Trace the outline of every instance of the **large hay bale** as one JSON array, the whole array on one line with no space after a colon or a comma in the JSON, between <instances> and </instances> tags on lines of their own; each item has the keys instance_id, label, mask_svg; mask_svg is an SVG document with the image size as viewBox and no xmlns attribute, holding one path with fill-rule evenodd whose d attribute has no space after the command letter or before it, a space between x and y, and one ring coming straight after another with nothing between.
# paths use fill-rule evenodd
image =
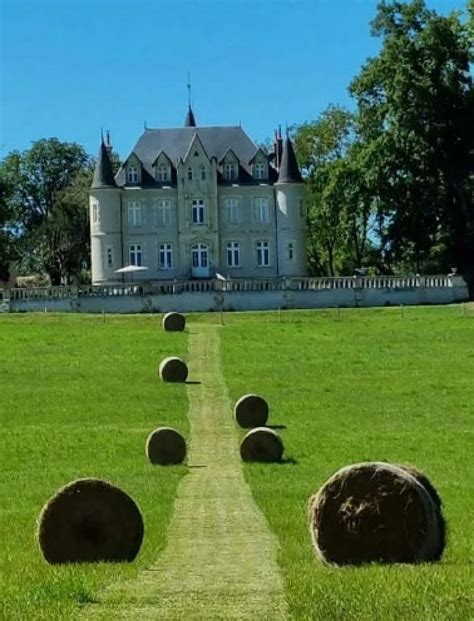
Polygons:
<instances>
[{"instance_id":1,"label":"large hay bale","mask_svg":"<svg viewBox=\"0 0 474 621\"><path fill-rule=\"evenodd\" d=\"M439 531L438 545L433 555L433 560L440 560L446 544L446 523L442 511L442 501L436 489L426 474L422 472L414 466L410 465L397 465L413 476L426 490L430 496L435 506L436 519L438 523L438 533Z\"/></svg>"},{"instance_id":2,"label":"large hay bale","mask_svg":"<svg viewBox=\"0 0 474 621\"><path fill-rule=\"evenodd\" d=\"M168 427L161 427L151 432L147 439L146 446L146 453L148 458L152 464L168 465L173 464L179 464L184 461L186 454L186 443L184 437L175 429Z\"/></svg>"},{"instance_id":3,"label":"large hay bale","mask_svg":"<svg viewBox=\"0 0 474 621\"><path fill-rule=\"evenodd\" d=\"M253 461L262 462L277 462L281 460L283 454L284 448L282 440L278 434L274 430L260 427L253 429L247 433L240 445L240 454L243 461L249 462Z\"/></svg>"},{"instance_id":4,"label":"large hay bale","mask_svg":"<svg viewBox=\"0 0 474 621\"><path fill-rule=\"evenodd\" d=\"M165 331L183 331L185 327L185 318L182 314L175 312L170 312L165 314L162 320L162 326Z\"/></svg>"},{"instance_id":5,"label":"large hay bale","mask_svg":"<svg viewBox=\"0 0 474 621\"><path fill-rule=\"evenodd\" d=\"M143 539L144 527L140 511L132 498L120 489L104 481L90 478L73 481L58 491L43 508L38 519L37 539L42 553L46 561L53 564L62 563L111 562L132 562L137 555Z\"/></svg>"},{"instance_id":6,"label":"large hay bale","mask_svg":"<svg viewBox=\"0 0 474 621\"><path fill-rule=\"evenodd\" d=\"M400 467L380 462L368 462L345 467L334 474L310 501L310 527L313 543L319 557L328 564L344 565L348 564L357 565L373 562L390 563L413 563L437 560L441 535L434 502L424 486L412 475Z\"/></svg>"},{"instance_id":7,"label":"large hay bale","mask_svg":"<svg viewBox=\"0 0 474 621\"><path fill-rule=\"evenodd\" d=\"M177 357L170 357L163 359L159 366L159 375L163 382L185 382L188 376L188 369L186 363L181 359Z\"/></svg>"},{"instance_id":8,"label":"large hay bale","mask_svg":"<svg viewBox=\"0 0 474 621\"><path fill-rule=\"evenodd\" d=\"M243 428L251 428L264 426L268 420L269 410L268 404L264 398L255 394L246 394L241 397L234 406L234 416L237 423Z\"/></svg>"}]
</instances>

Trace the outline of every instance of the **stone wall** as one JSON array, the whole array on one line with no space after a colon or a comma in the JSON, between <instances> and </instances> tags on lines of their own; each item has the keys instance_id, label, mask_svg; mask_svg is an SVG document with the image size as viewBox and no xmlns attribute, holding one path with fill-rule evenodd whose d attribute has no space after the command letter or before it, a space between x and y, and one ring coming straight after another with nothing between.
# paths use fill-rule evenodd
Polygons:
<instances>
[{"instance_id":1,"label":"stone wall","mask_svg":"<svg viewBox=\"0 0 474 621\"><path fill-rule=\"evenodd\" d=\"M396 305L445 304L468 300L467 284L460 276L390 277L380 277L279 279L254 280L161 282L145 284L19 289L7 289L0 293L0 312L17 312L36 311L102 313L141 313L177 311L186 312L264 310L298 308L305 309L331 307L366 307Z\"/></svg>"}]
</instances>

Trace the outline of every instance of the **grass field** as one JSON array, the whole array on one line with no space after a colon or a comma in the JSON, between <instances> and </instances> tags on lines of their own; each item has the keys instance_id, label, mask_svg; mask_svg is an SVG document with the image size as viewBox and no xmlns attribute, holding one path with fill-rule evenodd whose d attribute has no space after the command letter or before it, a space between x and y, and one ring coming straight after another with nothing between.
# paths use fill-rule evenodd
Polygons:
<instances>
[{"instance_id":1,"label":"grass field","mask_svg":"<svg viewBox=\"0 0 474 621\"><path fill-rule=\"evenodd\" d=\"M405 309L365 310L324 311L284 313L279 323L277 313L225 314L225 327L219 330L224 374L232 399L252 390L264 394L271 404L271 424L281 425L288 460L280 465L245 465L245 474L255 498L280 542L280 557L288 600L294 619L436 619L472 619L472 535L473 507L472 440L474 401L474 313L461 314L459 307ZM144 459L144 442L149 431L160 424L173 424L189 434L184 386L164 386L156 380L157 361L169 354L186 355L186 334L163 334L157 316L108 317L49 315L0 316L1 438L1 532L2 587L0 619L71 619L82 602L93 601L98 591L109 584L130 577L154 560L163 544L178 483L186 467L152 468ZM306 519L306 502L330 474L343 465L363 460L383 460L415 464L428 473L443 498L448 525L448 545L442 562L437 566L329 569L317 564L311 548ZM51 567L43 563L34 540L35 519L42 505L59 486L78 476L100 476L120 485L136 499L145 514L147 533L138 561L129 566L115 565ZM189 317L190 321L219 323L216 314Z\"/></svg>"},{"instance_id":2,"label":"grass field","mask_svg":"<svg viewBox=\"0 0 474 621\"><path fill-rule=\"evenodd\" d=\"M184 385L165 386L157 380L156 367L161 358L172 353L186 354L185 334L166 335L160 330L158 317L108 317L105 325L99 317L39 315L22 315L0 317L1 439L1 464L0 497L1 619L71 619L77 605L94 599L94 594L106 584L130 577L153 560L163 543L178 482L185 472L184 466L157 468L147 463L144 450L146 437L152 429L163 424L173 425L188 434L187 403ZM85 476L104 478L126 490L138 503L145 517L146 535L138 561L130 565L109 564L55 567L44 564L34 540L36 518L43 504L59 487L73 479Z\"/></svg>"},{"instance_id":3,"label":"grass field","mask_svg":"<svg viewBox=\"0 0 474 621\"><path fill-rule=\"evenodd\" d=\"M287 426L281 431L290 461L281 465L246 465L246 475L254 495L281 543L280 563L283 569L291 611L296 619L465 620L474 618L472 533L474 480L472 467L474 416L474 316L463 317L459 307L405 309L403 318L399 309L344 311L338 321L335 311L289 314L278 324L275 316L255 315L243 323L231 317L222 333L224 373L233 399L245 392L258 392L266 396L271 406L270 424ZM316 563L308 537L307 500L332 473L344 465L366 460L381 460L413 464L426 471L441 493L448 523L448 544L442 563L435 566L405 566L328 569Z\"/></svg>"}]
</instances>

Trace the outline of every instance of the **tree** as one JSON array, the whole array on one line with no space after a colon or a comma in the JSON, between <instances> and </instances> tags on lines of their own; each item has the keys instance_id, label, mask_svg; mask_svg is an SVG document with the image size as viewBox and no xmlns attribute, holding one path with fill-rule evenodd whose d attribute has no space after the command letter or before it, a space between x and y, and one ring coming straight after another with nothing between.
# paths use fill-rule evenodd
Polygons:
<instances>
[{"instance_id":1,"label":"tree","mask_svg":"<svg viewBox=\"0 0 474 621\"><path fill-rule=\"evenodd\" d=\"M308 229L308 251L310 270L316 274L333 276L339 273L362 266L366 260L369 247L369 229L374 200L369 191L368 178L364 170L364 151L358 141L354 115L346 109L331 105L313 122L304 124L295 130L295 145L298 159L307 181Z\"/></svg>"},{"instance_id":2,"label":"tree","mask_svg":"<svg viewBox=\"0 0 474 621\"><path fill-rule=\"evenodd\" d=\"M0 166L0 182L6 191L4 200L6 211L15 214L14 238L24 267L48 273L53 284L59 284L70 278L76 271L81 263L88 260L88 241L79 253L79 248L84 240L84 227L87 220L87 193L91 178L91 160L82 147L74 143L62 143L55 138L34 141L32 148L21 153L13 152L4 159Z\"/></svg>"},{"instance_id":3,"label":"tree","mask_svg":"<svg viewBox=\"0 0 474 621\"><path fill-rule=\"evenodd\" d=\"M445 17L427 9L422 0L412 2L384 1L380 3L372 27L373 34L383 39L379 56L368 60L349 88L357 103L357 130L371 157L366 162L365 169L373 181L382 246L390 261L411 266L412 270L420 271L436 260L441 271L455 265L466 277L472 293L474 289L474 218L472 194L472 179L474 144L474 91L468 65L472 59L468 28L457 13Z\"/></svg>"}]
</instances>

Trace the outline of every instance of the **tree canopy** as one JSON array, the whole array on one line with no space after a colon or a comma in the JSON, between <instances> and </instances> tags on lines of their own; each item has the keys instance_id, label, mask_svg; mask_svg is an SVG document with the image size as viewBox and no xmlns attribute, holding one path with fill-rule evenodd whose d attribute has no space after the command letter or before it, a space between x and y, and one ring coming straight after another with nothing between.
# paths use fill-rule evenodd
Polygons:
<instances>
[{"instance_id":1,"label":"tree canopy","mask_svg":"<svg viewBox=\"0 0 474 621\"><path fill-rule=\"evenodd\" d=\"M367 61L348 89L356 102L354 113L332 106L313 122L297 127L296 134L297 155L308 179L309 222L310 226L309 248L311 258L316 238L319 259L312 262L314 271L329 274L364 265L387 271L446 271L455 266L465 275L472 289L474 285L474 216L473 211L474 95L470 64L472 60L472 31L458 13L442 16L427 8L422 0L412 2L380 1L372 26L372 34L383 39L379 54ZM336 248L337 261L323 260L331 248Z\"/></svg>"}]
</instances>

